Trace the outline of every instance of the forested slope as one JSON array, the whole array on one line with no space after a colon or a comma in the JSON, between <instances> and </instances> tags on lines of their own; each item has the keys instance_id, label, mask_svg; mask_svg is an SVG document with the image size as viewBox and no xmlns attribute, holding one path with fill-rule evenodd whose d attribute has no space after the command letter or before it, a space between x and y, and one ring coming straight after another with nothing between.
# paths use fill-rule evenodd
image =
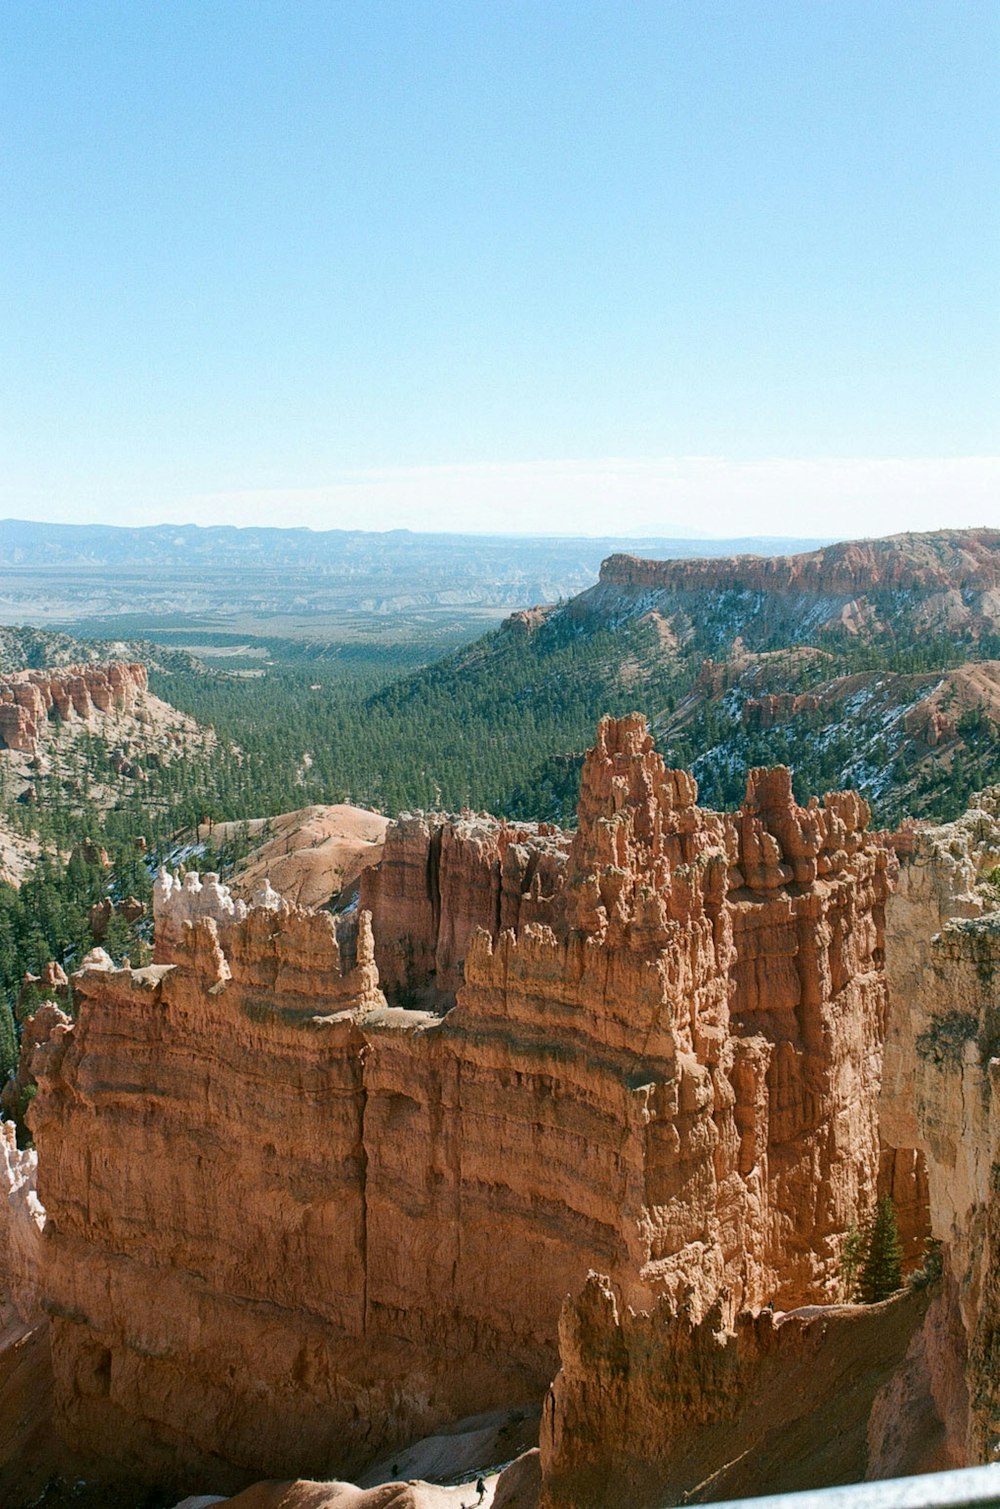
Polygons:
<instances>
[{"instance_id":1,"label":"forested slope","mask_svg":"<svg viewBox=\"0 0 1000 1509\"><path fill-rule=\"evenodd\" d=\"M288 647L269 639L268 660L212 670L179 652L155 652L151 689L211 733L211 745L190 748L184 760L145 770L141 779L115 777L114 801L96 802L92 792L110 789L114 750L98 739L86 744L87 782L57 767L34 775L35 798L26 806L9 780L3 793L4 823L46 855L20 890L0 886L0 970L7 990L52 955L71 964L89 940L88 909L103 898L143 900L160 859L200 858L194 829L200 819L240 822L318 803L351 802L393 814L408 808L485 809L512 816L573 822L581 756L602 713L645 712L668 762L695 769L706 805L733 806L742 796L749 766L781 762L791 765L798 797L854 785L872 802L876 821L891 826L907 815L949 818L962 809L973 790L1000 777L1000 533L968 530L834 547L799 557L667 562L611 558L597 587L553 608L517 612L496 630L415 671L405 646ZM36 659L69 657L74 642L52 637L6 641ZM144 925L115 922L117 951L138 950Z\"/></svg>"}]
</instances>

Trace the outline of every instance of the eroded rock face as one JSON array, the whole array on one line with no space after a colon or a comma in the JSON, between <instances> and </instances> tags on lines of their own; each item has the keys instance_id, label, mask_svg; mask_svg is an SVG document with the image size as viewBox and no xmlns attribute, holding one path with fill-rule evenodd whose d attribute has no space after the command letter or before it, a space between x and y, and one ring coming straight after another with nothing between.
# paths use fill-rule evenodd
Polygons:
<instances>
[{"instance_id":1,"label":"eroded rock face","mask_svg":"<svg viewBox=\"0 0 1000 1509\"><path fill-rule=\"evenodd\" d=\"M96 712L134 712L140 695L149 687L146 666L136 663L112 662L104 666L92 665L62 667L57 670L26 670L0 678L0 746L31 755L35 754L44 738L48 720L53 715L67 722L90 722Z\"/></svg>"},{"instance_id":2,"label":"eroded rock face","mask_svg":"<svg viewBox=\"0 0 1000 1509\"><path fill-rule=\"evenodd\" d=\"M36 1082L32 1067L35 1051L40 1046L48 1042L55 1030L69 1025L70 1018L55 999L45 999L38 1004L33 1014L22 1022L18 1067L0 1091L0 1113L11 1122L20 1120L26 1101L26 1094ZM30 993L44 989L60 996L65 1006L68 993L68 979L59 965L50 963L45 968L41 976L24 975L18 1006L32 997Z\"/></svg>"},{"instance_id":3,"label":"eroded rock face","mask_svg":"<svg viewBox=\"0 0 1000 1509\"><path fill-rule=\"evenodd\" d=\"M387 828L382 862L361 875L361 907L372 914L380 979L390 997L450 1006L462 982L465 959L476 930L483 929L496 939L502 930L515 929L544 915L547 902L561 885L571 836L548 824L512 825L485 814L456 817L421 813L404 815Z\"/></svg>"},{"instance_id":4,"label":"eroded rock face","mask_svg":"<svg viewBox=\"0 0 1000 1509\"><path fill-rule=\"evenodd\" d=\"M581 781L580 819L563 886L550 907L550 921L503 936L495 948L479 934L470 953L458 1012L480 1033L515 1021L540 1033L539 1002L549 1031L581 1060L613 1063L613 1121L625 1129L616 1158L625 1181L619 1202L628 1219L617 1222L629 1255L613 1269L628 1303L644 1304L661 1291L704 1308L727 1285L728 1311L778 1298L789 1305L837 1293L840 1236L860 1206L869 1204L877 1170L877 1099L886 992L881 972L882 913L893 860L862 831L868 812L856 797L829 798L826 807L796 808L787 772L753 772L744 809L735 818L701 811L691 777L664 769L641 719L605 720ZM570 1139L563 1155L550 1143L553 1172L567 1186L594 1182ZM609 1139L587 1128L588 1148Z\"/></svg>"},{"instance_id":5,"label":"eroded rock face","mask_svg":"<svg viewBox=\"0 0 1000 1509\"><path fill-rule=\"evenodd\" d=\"M3 1120L0 1124L0 1269L4 1298L10 1298L23 1324L34 1326L42 1320L40 1285L40 1243L45 1221L45 1213L36 1193L37 1155L35 1150L18 1150L14 1123Z\"/></svg>"},{"instance_id":6,"label":"eroded rock face","mask_svg":"<svg viewBox=\"0 0 1000 1509\"><path fill-rule=\"evenodd\" d=\"M676 587L723 591L735 588L853 597L880 588L895 588L919 592L988 593L1000 583L1000 531L984 529L898 535L877 539L839 543L810 552L787 556L743 556L655 561L622 554L610 556L602 565L601 581L632 588L657 589Z\"/></svg>"},{"instance_id":7,"label":"eroded rock face","mask_svg":"<svg viewBox=\"0 0 1000 1509\"><path fill-rule=\"evenodd\" d=\"M744 809L732 816L701 811L691 777L665 768L640 717L603 721L583 773L578 831L573 837L470 819L458 824L413 819L389 830L372 926L294 908L267 890L245 909L212 877L160 878L155 894L156 964L145 971L113 970L100 958L73 979L80 1018L46 1050L32 1122L41 1157L40 1193L49 1213L43 1280L52 1323L58 1413L71 1442L136 1464L161 1481L197 1468L203 1486L230 1489L260 1474L348 1475L376 1455L462 1415L541 1395L556 1370L560 1304L598 1269L626 1306L662 1307L725 1326L741 1307L836 1299L843 1231L874 1199L879 1161L877 1104L885 1007L883 912L895 858L865 831L867 808L851 794L798 808L786 772L753 772ZM391 979L458 983L457 1004L446 1015L385 1004L378 959Z\"/></svg>"},{"instance_id":8,"label":"eroded rock face","mask_svg":"<svg viewBox=\"0 0 1000 1509\"><path fill-rule=\"evenodd\" d=\"M886 1045L882 1122L884 1141L890 1146L919 1148L926 1159L931 1229L942 1243L945 1272L960 1323L952 1326L952 1373L966 1378L968 1401L964 1448L966 1462L993 1460L1000 1440L1000 1298L996 1278L1000 1261L1000 1192L996 1172L1000 1162L1000 920L995 887L978 883L1000 863L1000 789L992 788L958 822L909 834L897 892L890 902L887 926L887 959L893 1002ZM963 1413L966 1401L953 1389L953 1413Z\"/></svg>"},{"instance_id":9,"label":"eroded rock face","mask_svg":"<svg viewBox=\"0 0 1000 1509\"><path fill-rule=\"evenodd\" d=\"M972 641L996 631L1000 618L1000 530L948 530L834 544L818 550L790 556L744 556L656 561L616 553L603 562L598 584L572 600L563 611L572 618L644 618L655 611L682 643L698 632L705 634L705 649L737 662L744 650L765 650L779 638L786 643L814 642L816 631L862 640L888 632L948 634ZM764 701L749 713L749 720L765 727L777 707ZM714 666L705 685L710 685L719 668Z\"/></svg>"},{"instance_id":10,"label":"eroded rock face","mask_svg":"<svg viewBox=\"0 0 1000 1509\"><path fill-rule=\"evenodd\" d=\"M788 1314L765 1309L755 1314L745 1312L729 1325L718 1301L697 1321L662 1297L649 1311L637 1313L624 1306L608 1281L592 1274L581 1294L564 1306L560 1329L561 1368L547 1400L541 1429L542 1509L576 1509L627 1504L635 1509L804 1489L863 1478L869 1465L868 1420L878 1392L899 1368L926 1305L926 1297L907 1293L874 1308L852 1305L815 1307Z\"/></svg>"}]
</instances>

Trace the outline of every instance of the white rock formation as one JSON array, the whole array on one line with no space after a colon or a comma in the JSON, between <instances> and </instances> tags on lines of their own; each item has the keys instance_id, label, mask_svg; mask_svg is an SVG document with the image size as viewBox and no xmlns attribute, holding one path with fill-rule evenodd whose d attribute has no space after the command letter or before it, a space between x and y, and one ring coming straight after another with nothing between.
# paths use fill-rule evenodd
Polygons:
<instances>
[{"instance_id":1,"label":"white rock formation","mask_svg":"<svg viewBox=\"0 0 1000 1509\"><path fill-rule=\"evenodd\" d=\"M0 1122L0 1272L6 1296L10 1298L22 1321L29 1326L42 1321L38 1278L41 1239L45 1221L45 1211L36 1194L37 1153L33 1150L19 1150L16 1143L15 1126L11 1121Z\"/></svg>"},{"instance_id":2,"label":"white rock formation","mask_svg":"<svg viewBox=\"0 0 1000 1509\"><path fill-rule=\"evenodd\" d=\"M207 872L202 876L190 870L182 878L161 867L153 888L153 918L158 962L167 962L180 942L185 925L207 917L214 921L221 936L235 923L243 921L249 911L246 902L234 897L216 872ZM271 892L279 906L282 902L275 892ZM258 903L254 903L272 906L270 901ZM270 888L266 882L262 890Z\"/></svg>"}]
</instances>

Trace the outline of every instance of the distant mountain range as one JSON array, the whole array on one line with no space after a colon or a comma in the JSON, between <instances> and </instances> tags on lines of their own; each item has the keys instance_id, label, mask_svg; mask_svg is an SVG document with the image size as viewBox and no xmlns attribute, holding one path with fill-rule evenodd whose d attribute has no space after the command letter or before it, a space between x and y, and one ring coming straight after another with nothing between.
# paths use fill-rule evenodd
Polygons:
<instances>
[{"instance_id":1,"label":"distant mountain range","mask_svg":"<svg viewBox=\"0 0 1000 1509\"><path fill-rule=\"evenodd\" d=\"M760 537L725 540L705 540L666 537L642 539L415 533L408 530L378 531L183 525L162 525L134 528L116 526L52 524L0 519L0 565L7 567L170 567L180 571L199 570L290 569L356 578L363 574L382 580L390 576L410 576L416 569L435 571L451 569L463 578L502 580L526 573L580 571L592 579L605 556L619 550L661 559L729 555L737 552L770 555L800 551L822 541Z\"/></svg>"},{"instance_id":2,"label":"distant mountain range","mask_svg":"<svg viewBox=\"0 0 1000 1509\"><path fill-rule=\"evenodd\" d=\"M731 540L576 538L411 533L183 525L160 525L133 529L115 526L43 524L8 519L0 524L0 622L74 626L100 619L99 633L116 632L106 621L125 615L132 619L218 618L362 614L381 617L425 612L473 614L472 634L483 625L473 615L485 614L496 621L512 609L569 598L595 583L602 559L624 549L658 559L727 554L737 550L769 555L800 549L814 541L758 539Z\"/></svg>"}]
</instances>

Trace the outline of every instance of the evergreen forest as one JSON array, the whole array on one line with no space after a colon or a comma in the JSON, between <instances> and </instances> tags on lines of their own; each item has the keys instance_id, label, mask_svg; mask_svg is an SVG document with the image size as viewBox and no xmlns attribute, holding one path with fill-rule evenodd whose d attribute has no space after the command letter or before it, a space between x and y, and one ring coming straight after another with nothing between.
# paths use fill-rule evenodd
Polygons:
<instances>
[{"instance_id":1,"label":"evergreen forest","mask_svg":"<svg viewBox=\"0 0 1000 1509\"><path fill-rule=\"evenodd\" d=\"M488 810L521 819L573 823L582 758L602 713L645 712L666 761L695 770L705 805L733 808L741 800L749 767L786 762L799 799L852 784L871 800L875 822L890 826L909 813L945 820L959 813L975 790L1000 777L1000 754L991 708L971 707L960 713L947 760L906 732L914 709L958 667L1000 657L1000 643L914 635L860 641L813 633L807 652L777 631L735 642L734 626L746 628L748 605L724 593L676 643L666 642L654 615L580 613L572 602L534 616L520 615L477 638L478 621L451 624L447 636L390 632L307 638L199 632L220 657L193 654L174 633L142 651L151 666L151 691L216 735L211 747L194 745L172 763L152 763L140 781L116 780L112 804L94 798L113 781L108 744L90 735L77 742L77 774L69 780L56 754L26 805L0 760L0 806L9 828L38 844L39 857L21 887L0 886L0 1076L13 1053L12 1013L22 977L54 958L70 970L94 942L90 913L104 901L147 904L158 864L203 863L198 824L260 818L318 803L348 802L394 814L411 809ZM146 958L151 930L148 914L130 921L114 911L102 944L116 957ZM763 694L815 697L813 703L761 727L746 713ZM237 840L211 864L227 869L242 851ZM44 658L44 636L34 636L33 658Z\"/></svg>"}]
</instances>

